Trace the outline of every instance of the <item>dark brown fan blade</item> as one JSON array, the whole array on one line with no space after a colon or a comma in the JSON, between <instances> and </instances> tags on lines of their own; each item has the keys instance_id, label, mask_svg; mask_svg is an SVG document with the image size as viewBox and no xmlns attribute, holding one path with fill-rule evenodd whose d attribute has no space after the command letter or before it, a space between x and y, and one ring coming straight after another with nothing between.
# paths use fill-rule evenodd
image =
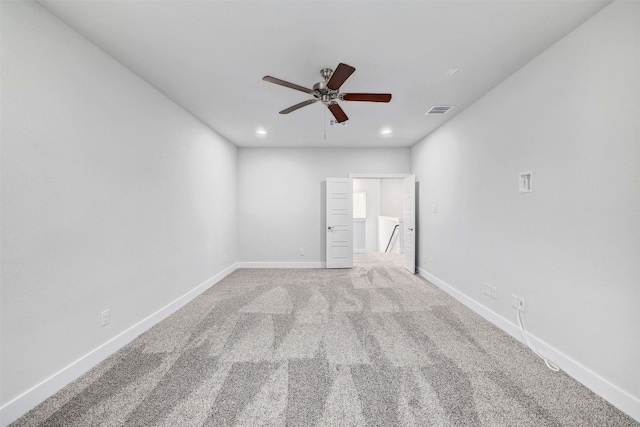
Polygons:
<instances>
[{"instance_id":1,"label":"dark brown fan blade","mask_svg":"<svg viewBox=\"0 0 640 427\"><path fill-rule=\"evenodd\" d=\"M289 113L318 101L317 99L311 99L297 104L293 106L279 112L281 114L289 114Z\"/></svg>"},{"instance_id":2,"label":"dark brown fan blade","mask_svg":"<svg viewBox=\"0 0 640 427\"><path fill-rule=\"evenodd\" d=\"M337 103L332 103L327 106L339 124L340 123L341 123L348 120L348 117L342 109Z\"/></svg>"},{"instance_id":3,"label":"dark brown fan blade","mask_svg":"<svg viewBox=\"0 0 640 427\"><path fill-rule=\"evenodd\" d=\"M327 87L332 90L338 90L342 85L350 76L355 70L355 68L345 64L340 63L336 69L327 83Z\"/></svg>"},{"instance_id":4,"label":"dark brown fan blade","mask_svg":"<svg viewBox=\"0 0 640 427\"><path fill-rule=\"evenodd\" d=\"M341 95L341 99L348 101L354 101L377 102L390 102L392 95L390 94L384 94L362 93L346 93Z\"/></svg>"},{"instance_id":5,"label":"dark brown fan blade","mask_svg":"<svg viewBox=\"0 0 640 427\"><path fill-rule=\"evenodd\" d=\"M263 80L269 82L293 89L301 91L307 93L312 94L315 92L311 89L305 88L305 87L288 82L285 81L271 76L265 76L264 75Z\"/></svg>"}]
</instances>

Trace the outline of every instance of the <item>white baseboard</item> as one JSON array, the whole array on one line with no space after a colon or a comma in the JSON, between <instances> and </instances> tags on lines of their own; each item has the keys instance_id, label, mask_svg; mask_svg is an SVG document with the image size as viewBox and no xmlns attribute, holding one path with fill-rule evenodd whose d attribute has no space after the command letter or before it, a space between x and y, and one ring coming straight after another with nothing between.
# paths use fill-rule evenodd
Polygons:
<instances>
[{"instance_id":1,"label":"white baseboard","mask_svg":"<svg viewBox=\"0 0 640 427\"><path fill-rule=\"evenodd\" d=\"M559 367L570 376L640 423L640 400L631 395L546 343L527 333L529 341L534 349ZM526 344L518 326L485 307L425 270L418 267L418 273L423 277L481 316L524 344Z\"/></svg>"},{"instance_id":2,"label":"white baseboard","mask_svg":"<svg viewBox=\"0 0 640 427\"><path fill-rule=\"evenodd\" d=\"M238 262L238 268L245 268L249 269L260 268L280 268L284 269L299 268L326 268L326 262Z\"/></svg>"},{"instance_id":3,"label":"white baseboard","mask_svg":"<svg viewBox=\"0 0 640 427\"><path fill-rule=\"evenodd\" d=\"M178 310L238 268L237 262L167 305L100 346L19 396L0 407L0 426L5 427L82 375L143 333Z\"/></svg>"}]
</instances>

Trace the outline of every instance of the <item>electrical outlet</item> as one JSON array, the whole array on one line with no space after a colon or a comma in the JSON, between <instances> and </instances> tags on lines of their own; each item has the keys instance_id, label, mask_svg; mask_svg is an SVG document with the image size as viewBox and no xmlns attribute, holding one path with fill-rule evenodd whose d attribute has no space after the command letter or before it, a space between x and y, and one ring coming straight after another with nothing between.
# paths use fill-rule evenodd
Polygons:
<instances>
[{"instance_id":1,"label":"electrical outlet","mask_svg":"<svg viewBox=\"0 0 640 427\"><path fill-rule=\"evenodd\" d=\"M305 251L304 249L300 249L300 256L305 256Z\"/></svg>"},{"instance_id":2,"label":"electrical outlet","mask_svg":"<svg viewBox=\"0 0 640 427\"><path fill-rule=\"evenodd\" d=\"M101 312L101 325L104 326L105 326L110 323L110 309L107 309Z\"/></svg>"},{"instance_id":3,"label":"electrical outlet","mask_svg":"<svg viewBox=\"0 0 640 427\"><path fill-rule=\"evenodd\" d=\"M483 291L484 295L491 296L492 287L488 284L487 283L483 283Z\"/></svg>"},{"instance_id":4,"label":"electrical outlet","mask_svg":"<svg viewBox=\"0 0 640 427\"><path fill-rule=\"evenodd\" d=\"M432 209L433 211L433 213L437 213L437 204L434 204Z\"/></svg>"},{"instance_id":5,"label":"electrical outlet","mask_svg":"<svg viewBox=\"0 0 640 427\"><path fill-rule=\"evenodd\" d=\"M223 255L223 265L226 265L227 261L227 256L225 255L227 254Z\"/></svg>"},{"instance_id":6,"label":"electrical outlet","mask_svg":"<svg viewBox=\"0 0 640 427\"><path fill-rule=\"evenodd\" d=\"M492 286L486 283L483 283L483 293L488 296L494 299L498 299L498 288L494 286Z\"/></svg>"},{"instance_id":7,"label":"electrical outlet","mask_svg":"<svg viewBox=\"0 0 640 427\"><path fill-rule=\"evenodd\" d=\"M522 298L518 298L518 302L520 309L521 312L525 312L525 300Z\"/></svg>"},{"instance_id":8,"label":"electrical outlet","mask_svg":"<svg viewBox=\"0 0 640 427\"><path fill-rule=\"evenodd\" d=\"M519 306L521 312L525 312L525 299L522 298L515 295L512 295L512 301L511 306L512 308L517 310Z\"/></svg>"}]
</instances>

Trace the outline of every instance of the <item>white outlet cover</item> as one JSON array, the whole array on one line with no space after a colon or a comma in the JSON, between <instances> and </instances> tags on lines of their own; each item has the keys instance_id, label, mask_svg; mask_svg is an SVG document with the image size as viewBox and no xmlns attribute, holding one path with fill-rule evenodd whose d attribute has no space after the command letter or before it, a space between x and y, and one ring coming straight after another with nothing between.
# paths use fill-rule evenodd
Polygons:
<instances>
[{"instance_id":1,"label":"white outlet cover","mask_svg":"<svg viewBox=\"0 0 640 427\"><path fill-rule=\"evenodd\" d=\"M108 309L101 312L101 322L102 326L105 326L110 323L110 310Z\"/></svg>"}]
</instances>

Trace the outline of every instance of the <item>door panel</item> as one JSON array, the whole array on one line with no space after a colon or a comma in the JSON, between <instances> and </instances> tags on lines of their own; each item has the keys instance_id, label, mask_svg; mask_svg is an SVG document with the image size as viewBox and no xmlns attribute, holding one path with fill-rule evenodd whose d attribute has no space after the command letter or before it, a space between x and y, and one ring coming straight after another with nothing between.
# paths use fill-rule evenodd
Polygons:
<instances>
[{"instance_id":1,"label":"door panel","mask_svg":"<svg viewBox=\"0 0 640 427\"><path fill-rule=\"evenodd\" d=\"M326 268L353 268L353 207L352 194L353 192L352 179L348 178L327 178L326 184Z\"/></svg>"},{"instance_id":2,"label":"door panel","mask_svg":"<svg viewBox=\"0 0 640 427\"><path fill-rule=\"evenodd\" d=\"M405 268L412 273L415 273L416 269L415 260L415 238L416 236L415 227L415 174L404 178L404 228L403 232L404 238L404 250Z\"/></svg>"}]
</instances>

